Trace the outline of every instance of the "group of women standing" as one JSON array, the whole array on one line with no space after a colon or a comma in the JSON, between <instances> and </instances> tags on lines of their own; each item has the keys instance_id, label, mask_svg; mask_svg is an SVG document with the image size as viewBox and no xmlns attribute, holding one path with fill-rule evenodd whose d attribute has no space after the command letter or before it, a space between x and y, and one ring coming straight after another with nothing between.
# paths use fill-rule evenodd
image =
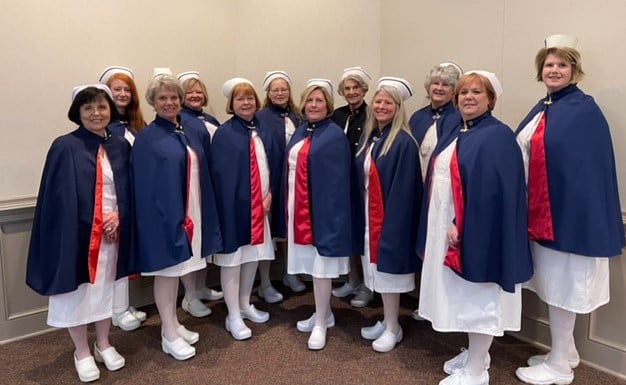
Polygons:
<instances>
[{"instance_id":1,"label":"group of women standing","mask_svg":"<svg viewBox=\"0 0 626 385\"><path fill-rule=\"evenodd\" d=\"M76 88L68 116L80 128L55 140L49 152L43 174L29 252L27 283L39 293L50 296L49 325L68 328L75 346L74 361L81 382L99 378L98 360L114 371L124 366L124 359L108 342L110 319L138 326L142 315L129 306L126 278L132 272L155 276L154 294L162 325L162 350L180 361L194 356L198 333L187 330L175 317L179 277L185 288L183 309L197 316L207 315L200 299L215 299L222 294L204 287L207 262L220 266L222 291L228 311L225 326L235 340L253 336L243 320L265 323L271 316L249 303L257 267L261 273L259 296L272 303L283 299L269 280L269 261L274 260L274 240L285 239L287 265L284 283L295 291L305 289L297 274L312 275L316 312L295 326L307 334L310 350L324 349L328 329L335 325L330 293L341 296L361 290L367 303L373 292L381 293L384 316L375 324L360 330L376 352L390 352L404 337L398 321L400 294L414 290L416 274L421 270L419 307L413 317L430 321L436 331L468 333L468 347L444 364L442 385L488 385L492 337L521 328L521 290L523 283L548 303L553 347L548 355L531 357L515 374L529 384L570 384L579 361L572 334L576 314L590 312L608 301L608 257L620 255L624 242L613 153L608 125L596 103L576 87L583 74L574 38L560 35L550 37L536 58L537 79L546 85L547 97L541 100L515 132L491 114L503 89L495 74L485 71L463 72L454 62L434 66L424 84L431 103L408 118L403 103L414 94L410 82L398 77L381 77L368 106L363 100L371 79L359 66L345 70L340 95L359 94L362 101L344 112L343 127L337 123L332 83L324 78L308 80L297 110L291 95L291 78L283 71L269 71L263 84L267 95L264 109L251 82L241 77L226 81L222 89L230 119L222 124L201 110L207 103L206 89L196 72L153 77L145 97L156 112L155 120L143 128L141 115L120 119L132 110L116 108L115 84ZM362 282L332 290L332 279L348 273L354 256L360 256ZM86 324L95 321L97 339L92 357L87 341ZM365 122L349 129L360 108L365 111ZM112 290L121 282L127 289Z\"/></svg>"}]
</instances>

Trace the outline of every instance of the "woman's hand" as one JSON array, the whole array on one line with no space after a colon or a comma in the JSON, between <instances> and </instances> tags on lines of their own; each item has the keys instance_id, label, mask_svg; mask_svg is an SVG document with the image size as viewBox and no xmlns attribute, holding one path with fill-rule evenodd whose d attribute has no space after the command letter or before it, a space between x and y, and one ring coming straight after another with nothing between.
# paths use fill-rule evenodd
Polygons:
<instances>
[{"instance_id":1,"label":"woman's hand","mask_svg":"<svg viewBox=\"0 0 626 385\"><path fill-rule=\"evenodd\" d=\"M106 242L112 243L117 242L118 238L119 224L119 215L117 210L112 212L106 213L103 214L103 230Z\"/></svg>"},{"instance_id":2,"label":"woman's hand","mask_svg":"<svg viewBox=\"0 0 626 385\"><path fill-rule=\"evenodd\" d=\"M449 227L447 231L447 235L448 245L453 248L456 249L458 248L459 244L460 241L457 227L454 224Z\"/></svg>"},{"instance_id":3,"label":"woman's hand","mask_svg":"<svg viewBox=\"0 0 626 385\"><path fill-rule=\"evenodd\" d=\"M263 199L263 206L264 210L266 213L270 212L271 208L272 200L272 195L270 191Z\"/></svg>"}]
</instances>

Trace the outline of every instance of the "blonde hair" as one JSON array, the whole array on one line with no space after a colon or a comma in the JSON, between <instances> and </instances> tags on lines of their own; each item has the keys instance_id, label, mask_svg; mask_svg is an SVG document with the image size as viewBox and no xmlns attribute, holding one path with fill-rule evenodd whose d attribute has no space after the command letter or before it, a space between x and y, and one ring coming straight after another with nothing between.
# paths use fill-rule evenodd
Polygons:
<instances>
[{"instance_id":1,"label":"blonde hair","mask_svg":"<svg viewBox=\"0 0 626 385\"><path fill-rule=\"evenodd\" d=\"M311 85L302 92L300 100L299 111L302 116L306 118L305 109L306 100L307 100L312 92L319 89L322 93L326 102L327 116L329 116L333 113L334 109L334 100L332 96L328 92L325 88L319 85Z\"/></svg>"},{"instance_id":2,"label":"blonde hair","mask_svg":"<svg viewBox=\"0 0 626 385\"><path fill-rule=\"evenodd\" d=\"M208 93L207 89L205 85L200 79L194 78L190 78L185 80L182 84L182 89L185 95L188 92L197 84L200 86L204 99L202 106L205 107L208 105ZM184 98L183 100L183 105L184 103Z\"/></svg>"},{"instance_id":3,"label":"blonde hair","mask_svg":"<svg viewBox=\"0 0 626 385\"><path fill-rule=\"evenodd\" d=\"M371 105L373 108L374 100L379 93L383 92L390 96L396 105L396 112L391 123L391 128L389 133L382 146L379 156L379 158L387 154L401 130L405 132L413 139L417 147L417 142L412 135L407 122L407 118L402 97L396 88L386 85L382 85L374 94L372 98ZM369 112L366 122L363 135L365 139L357 153L359 155L364 152L367 145L367 140L375 129L379 128L381 129L384 127L378 127L378 123L373 115Z\"/></svg>"},{"instance_id":4,"label":"blonde hair","mask_svg":"<svg viewBox=\"0 0 626 385\"><path fill-rule=\"evenodd\" d=\"M542 74L545 61L548 55L553 54L569 62L572 67L572 76L571 83L577 83L582 80L585 74L582 68L581 61L581 55L576 49L568 47L552 47L548 48L542 48L537 54L535 58L536 76L536 81L542 82L543 78Z\"/></svg>"}]
</instances>

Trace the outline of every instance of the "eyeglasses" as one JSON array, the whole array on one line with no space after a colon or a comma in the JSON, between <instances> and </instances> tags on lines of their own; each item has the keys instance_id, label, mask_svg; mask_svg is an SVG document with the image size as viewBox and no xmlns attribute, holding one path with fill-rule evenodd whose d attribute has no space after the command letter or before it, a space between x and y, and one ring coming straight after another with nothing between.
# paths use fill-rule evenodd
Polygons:
<instances>
[{"instance_id":1,"label":"eyeglasses","mask_svg":"<svg viewBox=\"0 0 626 385\"><path fill-rule=\"evenodd\" d=\"M272 89L268 92L272 93L270 94L289 93L289 89L285 88L280 88L282 89Z\"/></svg>"}]
</instances>

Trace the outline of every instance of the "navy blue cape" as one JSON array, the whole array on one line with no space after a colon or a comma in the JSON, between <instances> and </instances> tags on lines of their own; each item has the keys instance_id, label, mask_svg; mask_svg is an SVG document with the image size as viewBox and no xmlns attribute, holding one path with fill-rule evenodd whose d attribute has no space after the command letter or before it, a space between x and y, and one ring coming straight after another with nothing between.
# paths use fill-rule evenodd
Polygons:
<instances>
[{"instance_id":1,"label":"navy blue cape","mask_svg":"<svg viewBox=\"0 0 626 385\"><path fill-rule=\"evenodd\" d=\"M223 239L223 253L232 253L242 246L249 245L251 241L251 207L250 166L250 131L248 123L255 127L264 147L268 160L268 164L270 171L270 187L272 194L272 234L275 233L275 218L277 199L279 195L278 186L281 176L281 168L282 154L279 149L276 138L269 128L261 121L255 119L251 122L246 122L237 116L233 116L217 129L212 141L211 164L211 172L215 185L216 199Z\"/></svg>"},{"instance_id":2,"label":"navy blue cape","mask_svg":"<svg viewBox=\"0 0 626 385\"><path fill-rule=\"evenodd\" d=\"M297 143L310 134L311 138L308 160L308 182L313 238L313 243L320 255L327 257L343 257L352 255L353 251L352 238L352 216L351 183L353 176L352 159L350 151L350 145L342 129L328 117L316 123L305 122L297 128L288 145L285 154ZM284 176L281 185L280 213L281 223L281 234L286 234L285 215L285 202L287 182L287 175L283 172ZM286 158L283 169L286 169L288 160ZM311 132L306 132L309 127L313 128Z\"/></svg>"},{"instance_id":3,"label":"navy blue cape","mask_svg":"<svg viewBox=\"0 0 626 385\"><path fill-rule=\"evenodd\" d=\"M269 107L259 110L256 114L257 119L265 122L265 126L269 127L276 136L281 153L283 153L286 147L285 128L285 122L284 117L287 116L292 120L296 128L303 122L293 111L273 105Z\"/></svg>"},{"instance_id":4,"label":"navy blue cape","mask_svg":"<svg viewBox=\"0 0 626 385\"><path fill-rule=\"evenodd\" d=\"M136 214L136 231L135 246L137 270L141 272L151 272L170 267L189 259L192 255L192 250L182 226L185 216L185 208L187 193L187 151L180 138L181 134L175 132L176 125L158 116L154 120L137 134L131 154L130 164L133 183ZM210 151L210 142L209 135L202 122L187 121L182 127L189 146L198 157L199 177L201 193L202 239L201 256L205 257L221 250L222 243L212 183L208 165L208 158Z\"/></svg>"},{"instance_id":5,"label":"navy blue cape","mask_svg":"<svg viewBox=\"0 0 626 385\"><path fill-rule=\"evenodd\" d=\"M548 178L548 184L555 241L539 241L542 246L552 249L586 256L601 257L619 256L625 243L612 142L608 124L600 109L591 96L585 94L575 85L570 85L565 88L549 96L552 104L548 105L544 104L548 97L541 99L523 120L517 130L519 133L537 113L544 110L546 119L544 140Z\"/></svg>"},{"instance_id":6,"label":"navy blue cape","mask_svg":"<svg viewBox=\"0 0 626 385\"><path fill-rule=\"evenodd\" d=\"M133 271L130 265L131 231L133 218L132 201L130 194L130 182L128 170L129 145L125 140L108 134L106 140L81 126L77 130L57 138L52 144L46 158L39 190L28 254L26 284L39 294L48 296L74 291L80 284L89 282L88 257L94 210L97 148L102 144L111 164L114 176L119 218L119 246L116 279L130 275Z\"/></svg>"},{"instance_id":7,"label":"navy blue cape","mask_svg":"<svg viewBox=\"0 0 626 385\"><path fill-rule=\"evenodd\" d=\"M390 126L383 128L382 136L375 142L373 141L374 133L368 139L371 146L373 142L372 156L378 171L383 199L384 215L381 236L379 242L377 267L378 271L393 274L405 274L419 271L420 261L415 250L416 239L423 185L421 175L417 143L407 132L400 131L386 155L380 156L381 150L389 134ZM359 171L360 205L365 206L363 165L366 155L364 151L356 157L355 162ZM363 229L360 234L363 241Z\"/></svg>"},{"instance_id":8,"label":"navy blue cape","mask_svg":"<svg viewBox=\"0 0 626 385\"><path fill-rule=\"evenodd\" d=\"M427 130L432 124L435 116L439 116L436 127L437 129L437 136L438 140L447 136L450 132L443 130L447 127L450 128L450 126L443 126L441 123L446 116L450 114L459 114L457 109L453 105L452 100L444 105L436 109L433 109L430 104L414 112L411 116L408 123L411 130L412 134L419 144L421 144L425 136Z\"/></svg>"}]
</instances>

